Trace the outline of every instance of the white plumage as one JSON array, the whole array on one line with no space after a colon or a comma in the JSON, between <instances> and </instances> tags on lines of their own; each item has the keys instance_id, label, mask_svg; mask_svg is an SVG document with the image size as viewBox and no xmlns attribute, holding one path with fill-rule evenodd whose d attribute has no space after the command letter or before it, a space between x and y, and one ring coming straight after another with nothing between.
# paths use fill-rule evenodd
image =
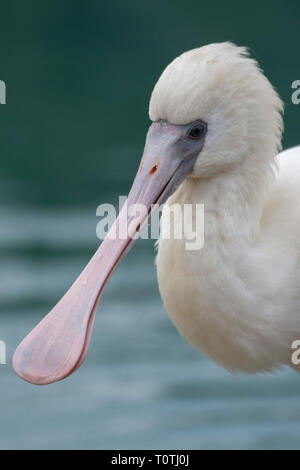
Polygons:
<instances>
[{"instance_id":1,"label":"white plumage","mask_svg":"<svg viewBox=\"0 0 300 470\"><path fill-rule=\"evenodd\" d=\"M157 269L160 292L167 310L180 332L207 355L229 370L250 373L273 370L285 364L300 370L292 362L292 343L300 337L300 147L278 154L281 148L283 106L279 97L254 60L248 57L247 50L228 43L207 46L187 52L173 61L162 74L153 91L150 103L150 117L153 122L148 130L143 157L128 198L111 230L88 264L67 292L52 310L18 346L13 359L14 369L19 376L32 383L46 384L61 380L71 374L82 364L89 346L97 306L105 284L120 261L133 245L137 234L156 206L166 203L161 218L162 234L169 233L171 238L160 237L157 258ZM196 252L187 250L186 240L176 238L182 227L173 227L179 220L170 216L168 209L175 205L204 204L204 247ZM192 233L195 223L184 217L184 234ZM144 209L136 220L130 212L136 204ZM118 228L121 234L124 227L126 237L110 237Z\"/></svg>"},{"instance_id":2,"label":"white plumage","mask_svg":"<svg viewBox=\"0 0 300 470\"><path fill-rule=\"evenodd\" d=\"M246 49L227 43L210 45L184 53L168 66L156 84L150 101L150 118L154 121L162 119L175 124L184 124L203 118L208 127L205 144L196 161L193 171L170 198L166 204L205 203L205 246L199 251L186 251L185 240L160 240L157 257L157 269L160 292L165 306L180 333L210 357L229 370L249 373L272 370L286 363L291 366L292 342L300 337L300 146L283 152L276 158L281 145L282 123L282 102L253 59L249 58ZM163 214L161 219L162 229L169 219Z\"/></svg>"}]
</instances>

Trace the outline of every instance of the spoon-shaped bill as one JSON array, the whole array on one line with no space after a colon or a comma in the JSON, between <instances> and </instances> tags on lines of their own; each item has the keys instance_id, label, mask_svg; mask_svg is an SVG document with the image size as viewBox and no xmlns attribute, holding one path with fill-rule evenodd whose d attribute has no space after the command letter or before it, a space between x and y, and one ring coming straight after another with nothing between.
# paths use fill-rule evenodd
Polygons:
<instances>
[{"instance_id":1,"label":"spoon-shaped bill","mask_svg":"<svg viewBox=\"0 0 300 470\"><path fill-rule=\"evenodd\" d=\"M52 383L63 379L75 371L82 363L88 350L96 311L101 294L108 279L123 257L133 245L142 227L147 223L149 215L153 209L153 204L162 204L175 190L182 181L192 170L195 159L201 148L184 141L183 126L175 126L162 121L152 124L148 133L143 157L127 201L121 211L118 218L105 239L86 267L67 292L48 315L29 333L16 349L13 359L13 367L17 375L29 382L40 385ZM139 208L135 210L137 203ZM145 210L141 211L141 205Z\"/></svg>"}]
</instances>

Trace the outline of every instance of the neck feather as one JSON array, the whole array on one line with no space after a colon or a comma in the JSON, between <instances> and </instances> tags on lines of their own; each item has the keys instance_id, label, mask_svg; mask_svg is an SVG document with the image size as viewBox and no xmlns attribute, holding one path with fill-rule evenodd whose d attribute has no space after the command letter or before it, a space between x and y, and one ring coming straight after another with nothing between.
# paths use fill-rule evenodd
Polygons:
<instances>
[{"instance_id":1,"label":"neck feather","mask_svg":"<svg viewBox=\"0 0 300 470\"><path fill-rule=\"evenodd\" d=\"M205 225L205 235L216 238L220 236L230 239L243 239L251 242L258 235L263 208L273 182L275 166L273 157L267 163L265 158L250 158L245 159L238 168L219 174L208 179L201 179L187 178L170 200L170 204L177 203L183 204L192 203L204 203Z\"/></svg>"}]
</instances>

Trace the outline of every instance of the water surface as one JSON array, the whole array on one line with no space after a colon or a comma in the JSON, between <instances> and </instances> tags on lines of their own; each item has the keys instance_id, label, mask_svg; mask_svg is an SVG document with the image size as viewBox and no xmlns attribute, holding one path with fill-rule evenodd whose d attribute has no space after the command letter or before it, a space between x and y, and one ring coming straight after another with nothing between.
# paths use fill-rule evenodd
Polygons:
<instances>
[{"instance_id":1,"label":"water surface","mask_svg":"<svg viewBox=\"0 0 300 470\"><path fill-rule=\"evenodd\" d=\"M0 399L0 449L116 449L120 448L199 449L231 448L256 449L300 448L300 382L297 374L286 369L273 375L249 376L233 376L209 360L180 337L161 304L155 275L153 242L141 240L114 274L106 289L100 304L90 351L83 366L67 380L45 387L38 387L24 382L14 375L10 364L13 350L24 336L52 307L75 278L98 245L95 235L96 219L94 209L79 207L43 210L15 207L1 208L0 247L2 252L0 271L0 339L5 340L8 348L8 364L0 367L1 380Z\"/></svg>"}]
</instances>

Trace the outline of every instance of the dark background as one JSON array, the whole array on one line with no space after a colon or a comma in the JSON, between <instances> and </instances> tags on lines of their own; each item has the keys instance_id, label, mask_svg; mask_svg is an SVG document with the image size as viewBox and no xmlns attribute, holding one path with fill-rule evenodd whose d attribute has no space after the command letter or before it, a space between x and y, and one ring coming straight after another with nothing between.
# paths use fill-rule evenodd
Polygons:
<instances>
[{"instance_id":1,"label":"dark background","mask_svg":"<svg viewBox=\"0 0 300 470\"><path fill-rule=\"evenodd\" d=\"M286 2L270 0L259 2L228 1L224 2L182 1L121 1L79 0L70 1L55 0L51 1L2 1L0 9L1 33L0 51L1 77L7 84L7 106L0 107L1 196L2 200L34 204L94 203L100 201L104 190L121 193L127 190L143 149L144 136L148 125L148 102L155 82L166 65L183 51L209 43L229 40L249 47L286 103L286 128L284 144L290 146L297 144L299 111L291 102L291 82L299 77L299 26L300 4L295 0Z\"/></svg>"},{"instance_id":2,"label":"dark background","mask_svg":"<svg viewBox=\"0 0 300 470\"><path fill-rule=\"evenodd\" d=\"M0 105L0 338L7 346L7 365L0 365L0 449L7 449L167 449L259 449L300 448L300 376L289 370L278 371L275 375L233 376L209 360L180 337L163 308L157 288L152 240L141 240L122 263L107 286L100 304L89 354L81 368L65 381L41 388L25 383L15 376L11 367L12 354L19 342L54 305L74 280L99 244L96 234L96 207L101 203L116 202L119 195L127 194L141 156L148 124L148 103L153 86L166 65L183 51L209 43L228 40L249 47L286 103L284 147L299 145L299 126L300 106L291 104L292 82L300 79L299 58L299 42L300 3L296 1L221 1L163 0L141 1L62 0L26 1L0 0L0 77L7 85L7 105Z\"/></svg>"}]
</instances>

